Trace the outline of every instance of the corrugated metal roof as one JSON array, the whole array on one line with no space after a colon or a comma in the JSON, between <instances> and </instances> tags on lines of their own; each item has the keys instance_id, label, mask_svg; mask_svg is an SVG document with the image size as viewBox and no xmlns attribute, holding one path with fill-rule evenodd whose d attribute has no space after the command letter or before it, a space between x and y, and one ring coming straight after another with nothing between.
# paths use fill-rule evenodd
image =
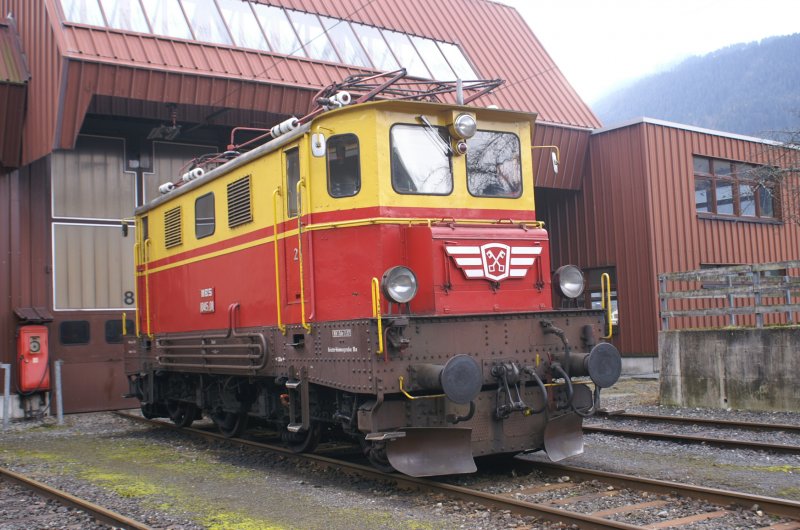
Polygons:
<instances>
[{"instance_id":1,"label":"corrugated metal roof","mask_svg":"<svg viewBox=\"0 0 800 530\"><path fill-rule=\"evenodd\" d=\"M647 124L657 125L692 132L751 142L761 143L769 145L778 146L782 145L781 143L773 140L755 137L717 130L704 128L685 124L647 117L638 117L621 123L598 129L592 131L593 135L601 134L618 129L646 123Z\"/></svg>"},{"instance_id":2,"label":"corrugated metal roof","mask_svg":"<svg viewBox=\"0 0 800 530\"><path fill-rule=\"evenodd\" d=\"M508 6L484 0L374 0L362 6L344 2L321 2L313 0L269 0L262 3L351 20L371 25L458 44L466 53L482 78L504 78L508 83L492 94L481 98L480 103L497 105L503 108L538 112L542 121L585 127L598 127L600 122L572 88L516 10ZM291 84L296 87L321 87L354 73L368 71L355 67L211 44L67 23L64 27L65 56L76 59L203 75L230 77L258 82Z\"/></svg>"},{"instance_id":3,"label":"corrugated metal roof","mask_svg":"<svg viewBox=\"0 0 800 530\"><path fill-rule=\"evenodd\" d=\"M30 75L17 31L13 19L0 19L0 83L17 84L26 84L30 78Z\"/></svg>"}]
</instances>

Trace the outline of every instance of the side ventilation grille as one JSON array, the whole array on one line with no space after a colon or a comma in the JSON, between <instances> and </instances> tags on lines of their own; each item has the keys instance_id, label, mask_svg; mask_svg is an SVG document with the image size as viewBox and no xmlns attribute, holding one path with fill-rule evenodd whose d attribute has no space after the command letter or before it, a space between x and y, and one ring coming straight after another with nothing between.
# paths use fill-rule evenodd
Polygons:
<instances>
[{"instance_id":1,"label":"side ventilation grille","mask_svg":"<svg viewBox=\"0 0 800 530\"><path fill-rule=\"evenodd\" d=\"M252 221L251 197L250 176L249 175L233 182L227 185L228 221L229 229Z\"/></svg>"},{"instance_id":2,"label":"side ventilation grille","mask_svg":"<svg viewBox=\"0 0 800 530\"><path fill-rule=\"evenodd\" d=\"M165 247L169 249L178 246L182 244L182 222L181 207L179 206L167 211L164 216L165 230Z\"/></svg>"}]
</instances>

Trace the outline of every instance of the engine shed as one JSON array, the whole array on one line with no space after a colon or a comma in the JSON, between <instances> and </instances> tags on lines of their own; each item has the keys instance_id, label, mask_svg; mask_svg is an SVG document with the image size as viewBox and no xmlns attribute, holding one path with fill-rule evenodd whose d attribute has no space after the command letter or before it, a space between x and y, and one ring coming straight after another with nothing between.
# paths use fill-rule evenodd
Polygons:
<instances>
[{"instance_id":1,"label":"engine shed","mask_svg":"<svg viewBox=\"0 0 800 530\"><path fill-rule=\"evenodd\" d=\"M489 0L407 0L399 11L391 0L377 0L364 4L277 0L158 0L140 3L111 0L0 0L0 41L0 305L0 362L11 364L15 382L21 328L35 324L19 318L20 314L48 315L46 323L49 362L61 359L66 413L136 407L136 401L122 397L127 391L123 362L122 331L135 326L135 237L120 237L120 224L138 208L158 197L160 185L181 175L188 159L250 141L277 123L308 112L319 89L348 76L405 68L411 77L427 81L463 79L505 79L505 84L475 100L474 105L537 113L532 146L559 146L559 172L554 171L548 149L530 149L525 155L532 165L536 191L536 218L544 221L551 239L550 273L563 263L574 262L588 271L584 307L597 305L602 273L609 274L618 324L613 342L630 366L650 370L657 351L657 273L711 263L790 259L800 255L798 228L781 222L779 204L759 208L757 216L742 215L741 203L732 217L724 212L698 212L694 185L698 178L715 179L713 168L735 163L764 164L762 141L651 120L606 129L570 85L515 9ZM14 382L14 416L26 415Z\"/></svg>"}]
</instances>

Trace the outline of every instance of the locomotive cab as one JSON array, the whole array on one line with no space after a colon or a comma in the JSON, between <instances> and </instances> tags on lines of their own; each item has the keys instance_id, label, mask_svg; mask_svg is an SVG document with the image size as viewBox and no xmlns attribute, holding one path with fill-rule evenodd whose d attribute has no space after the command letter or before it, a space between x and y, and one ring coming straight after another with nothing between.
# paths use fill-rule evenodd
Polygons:
<instances>
[{"instance_id":1,"label":"locomotive cab","mask_svg":"<svg viewBox=\"0 0 800 530\"><path fill-rule=\"evenodd\" d=\"M312 450L323 433L358 439L373 464L418 476L475 471L474 456L544 449L555 460L582 452L581 419L597 407L600 388L613 385L621 371L620 355L612 345L598 340L606 326L602 312L594 310L555 310L553 304L549 243L543 224L536 220L531 150L533 114L444 103L386 100L343 106L273 129L274 139L205 173L201 172L137 211L137 347L129 352L131 393L141 398L145 415L169 417L184 426L203 413L209 415L226 435L237 435L251 419L275 426L295 450ZM573 272L555 277L562 293L580 297L583 277Z\"/></svg>"}]
</instances>

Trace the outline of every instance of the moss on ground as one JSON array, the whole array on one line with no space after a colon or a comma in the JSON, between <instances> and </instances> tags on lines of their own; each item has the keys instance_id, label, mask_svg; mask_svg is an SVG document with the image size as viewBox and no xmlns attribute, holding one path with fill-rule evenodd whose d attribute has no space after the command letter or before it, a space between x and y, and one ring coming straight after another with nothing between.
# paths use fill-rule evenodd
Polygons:
<instances>
[{"instance_id":1,"label":"moss on ground","mask_svg":"<svg viewBox=\"0 0 800 530\"><path fill-rule=\"evenodd\" d=\"M329 528L401 528L411 530L432 530L435 526L423 521L402 518L373 504L360 508L345 508L327 505L316 499L318 492L311 486L286 486L279 480L286 480L220 460L226 458L225 450L205 451L189 446L172 446L146 440L100 437L78 434L73 436L40 439L37 451L20 447L13 440L0 440L0 460L31 465L56 462L66 463L66 471L92 484L124 498L134 499L144 507L195 519L197 523L214 530L245 530L313 527L321 521L328 521ZM254 495L264 496L260 503Z\"/></svg>"}]
</instances>

